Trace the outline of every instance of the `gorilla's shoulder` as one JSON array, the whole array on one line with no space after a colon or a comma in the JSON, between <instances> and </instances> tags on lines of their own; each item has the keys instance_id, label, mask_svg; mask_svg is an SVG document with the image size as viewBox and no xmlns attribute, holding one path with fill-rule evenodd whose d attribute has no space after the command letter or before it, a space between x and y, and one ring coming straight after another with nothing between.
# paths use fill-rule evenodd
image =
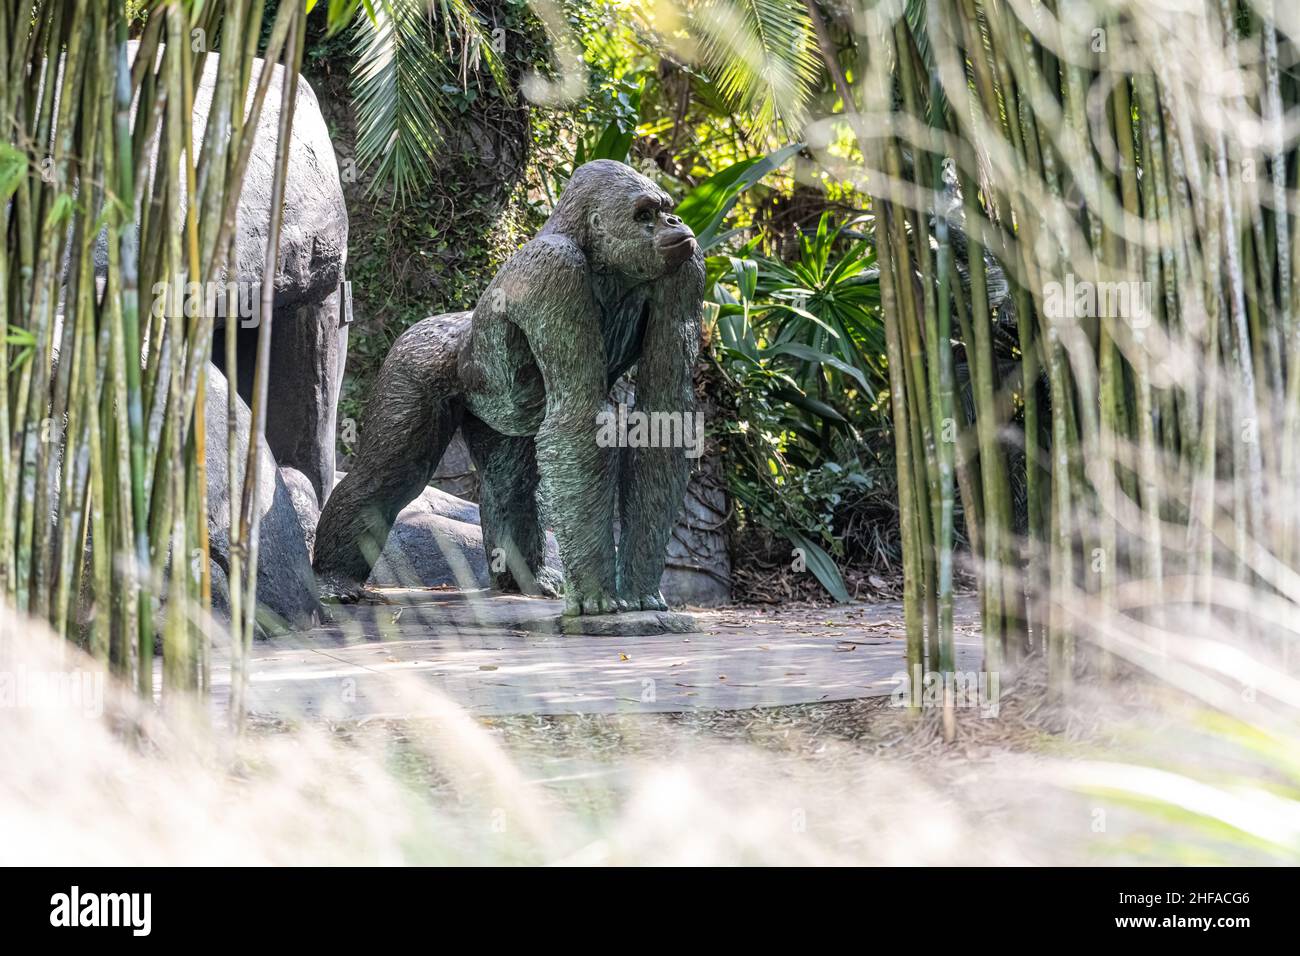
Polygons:
<instances>
[{"instance_id":1,"label":"gorilla's shoulder","mask_svg":"<svg viewBox=\"0 0 1300 956\"><path fill-rule=\"evenodd\" d=\"M588 260L581 247L568 236L552 233L538 236L521 247L512 258L510 263L512 267L535 271L548 278L558 278L565 273L585 273L588 268Z\"/></svg>"},{"instance_id":2,"label":"gorilla's shoulder","mask_svg":"<svg viewBox=\"0 0 1300 956\"><path fill-rule=\"evenodd\" d=\"M472 320L472 310L431 315L415 323L404 331L394 344L401 343L408 345L417 342L435 341L462 336L468 329Z\"/></svg>"}]
</instances>

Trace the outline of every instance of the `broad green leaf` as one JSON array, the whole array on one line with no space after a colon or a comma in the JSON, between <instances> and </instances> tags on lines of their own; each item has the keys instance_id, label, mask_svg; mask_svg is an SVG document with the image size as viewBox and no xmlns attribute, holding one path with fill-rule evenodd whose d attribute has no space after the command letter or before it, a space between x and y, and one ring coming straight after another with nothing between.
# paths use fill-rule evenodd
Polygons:
<instances>
[{"instance_id":1,"label":"broad green leaf","mask_svg":"<svg viewBox=\"0 0 1300 956\"><path fill-rule=\"evenodd\" d=\"M868 384L865 377L861 371L836 357L825 352L797 342L784 342L768 349L767 353L773 355L789 355L806 361L828 365L853 378L861 384L863 388L867 388Z\"/></svg>"},{"instance_id":2,"label":"broad green leaf","mask_svg":"<svg viewBox=\"0 0 1300 956\"><path fill-rule=\"evenodd\" d=\"M847 424L846 419L833 407L819 400L789 389L782 389L777 392L778 396L793 405L821 418L840 424Z\"/></svg>"},{"instance_id":3,"label":"broad green leaf","mask_svg":"<svg viewBox=\"0 0 1300 956\"><path fill-rule=\"evenodd\" d=\"M696 234L701 249L706 250L719 241L718 229L742 193L794 156L804 144L795 143L762 157L755 157L732 165L701 183L684 198L677 208L677 213Z\"/></svg>"},{"instance_id":4,"label":"broad green leaf","mask_svg":"<svg viewBox=\"0 0 1300 956\"><path fill-rule=\"evenodd\" d=\"M743 300L750 302L754 299L757 287L758 273L757 263L753 259L731 257L732 273L735 278L738 289Z\"/></svg>"},{"instance_id":5,"label":"broad green leaf","mask_svg":"<svg viewBox=\"0 0 1300 956\"><path fill-rule=\"evenodd\" d=\"M828 553L804 535L796 531L788 531L787 536L792 543L803 551L807 565L819 582L837 602L847 603L850 599L846 586L838 568Z\"/></svg>"},{"instance_id":6,"label":"broad green leaf","mask_svg":"<svg viewBox=\"0 0 1300 956\"><path fill-rule=\"evenodd\" d=\"M822 329L834 338L839 338L839 334L821 318L808 310L788 303L776 302L768 307L768 311L784 311L802 317Z\"/></svg>"},{"instance_id":7,"label":"broad green leaf","mask_svg":"<svg viewBox=\"0 0 1300 956\"><path fill-rule=\"evenodd\" d=\"M574 161L575 168L584 163L601 159L608 159L620 162L626 162L630 148L635 138L635 128L627 129L617 119L610 122L589 151L584 142L579 142Z\"/></svg>"}]
</instances>

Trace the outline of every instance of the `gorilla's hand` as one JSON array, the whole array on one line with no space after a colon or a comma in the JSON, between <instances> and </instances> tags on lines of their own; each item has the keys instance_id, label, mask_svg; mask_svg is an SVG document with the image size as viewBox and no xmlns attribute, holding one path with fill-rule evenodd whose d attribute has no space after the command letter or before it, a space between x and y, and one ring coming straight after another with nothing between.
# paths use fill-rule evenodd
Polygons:
<instances>
[{"instance_id":1,"label":"gorilla's hand","mask_svg":"<svg viewBox=\"0 0 1300 956\"><path fill-rule=\"evenodd\" d=\"M564 616L615 614L621 610L620 604L615 595L610 591L602 589L600 585L595 582L588 581L585 585L570 578L565 583L565 601Z\"/></svg>"},{"instance_id":2,"label":"gorilla's hand","mask_svg":"<svg viewBox=\"0 0 1300 956\"><path fill-rule=\"evenodd\" d=\"M664 611L668 609L661 592L656 590L652 593L642 595L632 594L620 594L619 602L623 610L630 612L640 611Z\"/></svg>"}]
</instances>

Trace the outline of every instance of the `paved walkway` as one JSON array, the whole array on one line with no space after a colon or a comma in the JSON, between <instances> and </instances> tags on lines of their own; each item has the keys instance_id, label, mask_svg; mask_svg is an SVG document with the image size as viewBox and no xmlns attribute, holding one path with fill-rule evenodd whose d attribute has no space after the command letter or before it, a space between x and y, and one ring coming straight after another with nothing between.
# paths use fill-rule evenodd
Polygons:
<instances>
[{"instance_id":1,"label":"paved walkway","mask_svg":"<svg viewBox=\"0 0 1300 956\"><path fill-rule=\"evenodd\" d=\"M675 712L703 709L734 709L889 695L906 665L901 606L897 603L848 605L819 609L729 609L696 612L700 633L629 637L562 636L528 631L529 622L559 614L560 602L458 591L396 590L382 592L390 604L336 608L336 623L256 644L250 671L250 710L267 716L348 719L436 714L447 697L474 715ZM978 671L982 655L974 598L963 597L957 607L957 670ZM214 694L221 702L229 697L226 660L214 660Z\"/></svg>"}]
</instances>

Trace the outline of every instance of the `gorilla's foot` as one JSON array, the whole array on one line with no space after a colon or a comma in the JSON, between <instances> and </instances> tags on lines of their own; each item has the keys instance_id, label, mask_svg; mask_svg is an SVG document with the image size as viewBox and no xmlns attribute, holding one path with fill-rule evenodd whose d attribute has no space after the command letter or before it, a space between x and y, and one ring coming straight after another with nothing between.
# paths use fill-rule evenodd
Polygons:
<instances>
[{"instance_id":1,"label":"gorilla's foot","mask_svg":"<svg viewBox=\"0 0 1300 956\"><path fill-rule=\"evenodd\" d=\"M344 575L333 573L326 573L317 575L317 582L318 594L322 602L328 604L356 604L366 595L364 584L356 581Z\"/></svg>"},{"instance_id":2,"label":"gorilla's foot","mask_svg":"<svg viewBox=\"0 0 1300 956\"><path fill-rule=\"evenodd\" d=\"M542 566L530 580L523 582L518 581L513 573L509 571L491 574L491 588L501 593L537 596L558 600L564 593L564 578L561 573L547 566Z\"/></svg>"}]
</instances>

